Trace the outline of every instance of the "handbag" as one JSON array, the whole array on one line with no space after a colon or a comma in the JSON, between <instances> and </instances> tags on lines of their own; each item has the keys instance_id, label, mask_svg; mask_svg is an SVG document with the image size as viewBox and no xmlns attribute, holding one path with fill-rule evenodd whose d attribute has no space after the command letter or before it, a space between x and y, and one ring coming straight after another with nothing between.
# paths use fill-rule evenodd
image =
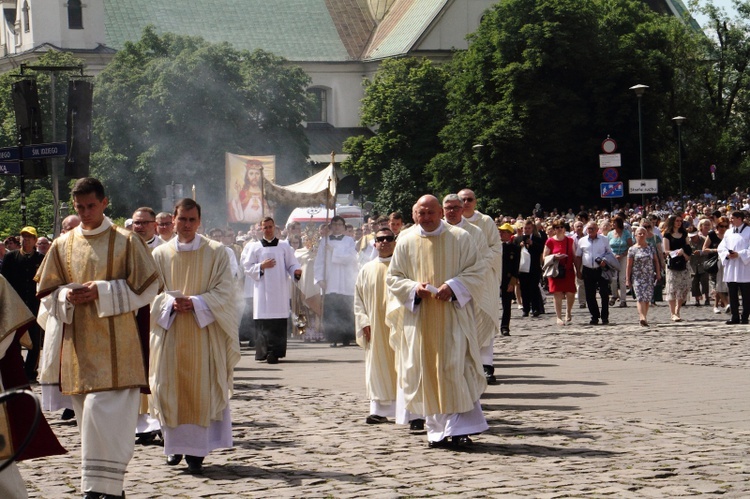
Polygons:
<instances>
[{"instance_id":1,"label":"handbag","mask_svg":"<svg viewBox=\"0 0 750 499\"><path fill-rule=\"evenodd\" d=\"M530 269L531 261L531 255L526 247L522 247L520 254L519 273L529 273Z\"/></svg>"},{"instance_id":2,"label":"handbag","mask_svg":"<svg viewBox=\"0 0 750 499\"><path fill-rule=\"evenodd\" d=\"M719 267L719 260L718 253L714 253L707 257L703 264L703 268L705 272L712 274L718 273Z\"/></svg>"},{"instance_id":3,"label":"handbag","mask_svg":"<svg viewBox=\"0 0 750 499\"><path fill-rule=\"evenodd\" d=\"M566 276L567 269L566 271L565 263L568 259L558 261L557 270L556 275L553 275L553 278L558 279L564 279ZM570 254L568 250L572 240L567 237L566 246L566 251L565 253L569 259L570 258Z\"/></svg>"}]
</instances>

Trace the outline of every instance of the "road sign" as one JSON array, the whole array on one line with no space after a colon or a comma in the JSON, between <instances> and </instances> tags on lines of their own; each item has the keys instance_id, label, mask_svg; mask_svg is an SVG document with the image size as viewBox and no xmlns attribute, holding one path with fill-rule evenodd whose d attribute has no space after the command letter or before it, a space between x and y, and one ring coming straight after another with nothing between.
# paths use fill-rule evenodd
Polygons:
<instances>
[{"instance_id":1,"label":"road sign","mask_svg":"<svg viewBox=\"0 0 750 499\"><path fill-rule=\"evenodd\" d=\"M614 154L600 154L599 157L600 164L600 168L619 167L621 166L621 156L618 152Z\"/></svg>"},{"instance_id":2,"label":"road sign","mask_svg":"<svg viewBox=\"0 0 750 499\"><path fill-rule=\"evenodd\" d=\"M67 156L67 144L64 142L56 142L58 143L37 144L35 145L23 146L23 159L39 159L52 157Z\"/></svg>"},{"instance_id":3,"label":"road sign","mask_svg":"<svg viewBox=\"0 0 750 499\"><path fill-rule=\"evenodd\" d=\"M20 162L0 162L0 175L20 175Z\"/></svg>"},{"instance_id":4,"label":"road sign","mask_svg":"<svg viewBox=\"0 0 750 499\"><path fill-rule=\"evenodd\" d=\"M629 181L629 194L654 194L658 193L658 179L634 179Z\"/></svg>"},{"instance_id":5,"label":"road sign","mask_svg":"<svg viewBox=\"0 0 750 499\"><path fill-rule=\"evenodd\" d=\"M600 185L600 194L602 198L619 198L624 197L624 189L623 182L602 182Z\"/></svg>"},{"instance_id":6,"label":"road sign","mask_svg":"<svg viewBox=\"0 0 750 499\"><path fill-rule=\"evenodd\" d=\"M604 153L609 154L614 153L617 149L617 144L615 140L608 137L608 138L603 141L601 145L601 148Z\"/></svg>"},{"instance_id":7,"label":"road sign","mask_svg":"<svg viewBox=\"0 0 750 499\"><path fill-rule=\"evenodd\" d=\"M603 179L608 182L613 182L617 180L619 176L619 173L617 168L608 168L602 171Z\"/></svg>"},{"instance_id":8,"label":"road sign","mask_svg":"<svg viewBox=\"0 0 750 499\"><path fill-rule=\"evenodd\" d=\"M12 161L16 161L20 159L20 152L19 147L8 147L4 148L0 148L0 162Z\"/></svg>"}]
</instances>

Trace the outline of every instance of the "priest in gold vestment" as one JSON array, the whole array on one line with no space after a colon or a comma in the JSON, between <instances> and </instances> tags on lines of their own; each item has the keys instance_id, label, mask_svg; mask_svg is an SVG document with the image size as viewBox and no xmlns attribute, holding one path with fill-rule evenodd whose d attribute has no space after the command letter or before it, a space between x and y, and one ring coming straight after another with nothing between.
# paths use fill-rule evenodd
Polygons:
<instances>
[{"instance_id":1,"label":"priest in gold vestment","mask_svg":"<svg viewBox=\"0 0 750 499\"><path fill-rule=\"evenodd\" d=\"M189 473L201 473L204 457L214 449L232 447L231 419L229 405L233 384L233 368L240 359L239 336L239 316L236 309L235 290L227 252L222 244L196 234L200 223L200 207L193 199L185 198L175 206L175 222L177 237L155 249L153 255L164 281L164 292L157 296L151 307L151 326L149 378L153 403L152 414L161 422L167 465L177 465L185 455Z\"/></svg>"},{"instance_id":2,"label":"priest in gold vestment","mask_svg":"<svg viewBox=\"0 0 750 499\"><path fill-rule=\"evenodd\" d=\"M396 379L395 356L389 342L390 331L385 322L387 300L386 275L395 244L395 235L389 228L377 230L375 238L375 247L378 253L378 258L364 265L359 272L355 285L354 308L356 328L356 342L365 349L365 379L368 396L370 400L370 412L365 421L369 424L378 424L388 422L387 417L396 417Z\"/></svg>"},{"instance_id":3,"label":"priest in gold vestment","mask_svg":"<svg viewBox=\"0 0 750 499\"><path fill-rule=\"evenodd\" d=\"M407 409L413 413L425 414L429 447L463 446L472 444L469 435L480 433L488 428L478 400L486 387L479 351L480 347L475 324L475 299L481 296L485 266L469 234L442 221L443 211L435 196L427 195L420 198L416 207L416 228L399 237L388 272L387 284L392 296L388 304L387 317L391 330L391 343L398 355L398 382L403 390Z\"/></svg>"},{"instance_id":4,"label":"priest in gold vestment","mask_svg":"<svg viewBox=\"0 0 750 499\"><path fill-rule=\"evenodd\" d=\"M121 496L126 468L134 452L133 432L138 414L140 388L146 386L146 371L134 313L153 299L159 289L159 277L149 249L138 235L115 226L103 215L108 203L102 184L94 178L78 179L72 191L74 206L81 220L80 225L54 241L36 275L38 296L42 299L38 321L46 330L40 382L59 385L62 393L71 396L81 437L82 487L85 497Z\"/></svg>"}]
</instances>

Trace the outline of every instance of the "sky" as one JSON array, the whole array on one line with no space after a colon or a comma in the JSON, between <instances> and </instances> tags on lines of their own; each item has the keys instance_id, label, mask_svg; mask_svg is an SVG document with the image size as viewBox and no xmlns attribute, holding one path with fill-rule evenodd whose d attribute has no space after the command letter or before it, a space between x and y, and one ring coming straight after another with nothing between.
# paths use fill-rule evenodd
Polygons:
<instances>
[{"instance_id":1,"label":"sky","mask_svg":"<svg viewBox=\"0 0 750 499\"><path fill-rule=\"evenodd\" d=\"M730 16L733 17L735 12L732 0L713 0L713 4L718 7L723 7ZM703 16L692 11L693 16L696 20L702 26L706 23L707 19ZM688 2L687 0L683 0L687 7Z\"/></svg>"}]
</instances>

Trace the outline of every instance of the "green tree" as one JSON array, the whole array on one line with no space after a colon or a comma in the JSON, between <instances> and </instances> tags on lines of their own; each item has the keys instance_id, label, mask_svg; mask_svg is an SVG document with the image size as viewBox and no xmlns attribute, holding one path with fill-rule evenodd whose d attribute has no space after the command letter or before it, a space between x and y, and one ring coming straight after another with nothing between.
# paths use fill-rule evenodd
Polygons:
<instances>
[{"instance_id":1,"label":"green tree","mask_svg":"<svg viewBox=\"0 0 750 499\"><path fill-rule=\"evenodd\" d=\"M546 208L576 206L598 200L598 183L602 181L598 163L599 145L608 135L618 140L623 158L622 179L639 178L637 108L635 95L627 88L639 82L652 87L644 97L645 178L669 177L674 168L660 159L665 147L676 148L670 118L687 97L682 90L694 52L688 27L678 19L655 13L642 2L634 0L506 0L487 12L477 32L471 36L469 49L456 55L448 86L450 122L441 133L445 151L434 158L429 166L434 189L449 192L467 186L476 191L486 212L530 212L535 202L544 201Z\"/></svg>"},{"instance_id":2,"label":"green tree","mask_svg":"<svg viewBox=\"0 0 750 499\"><path fill-rule=\"evenodd\" d=\"M302 176L307 147L301 124L309 103L304 91L309 79L302 70L271 54L259 50L251 53L234 49L227 43L213 44L199 38L167 34L160 36L149 26L137 43L127 43L98 78L95 94L95 141L92 161L94 173L102 178L112 193L116 213L125 214L144 203L159 208L165 185L175 182L183 184L187 196L192 185L196 186L199 202L208 206L204 218L223 221L225 213L224 170L225 153L277 155L277 180L296 180Z\"/></svg>"},{"instance_id":3,"label":"green tree","mask_svg":"<svg viewBox=\"0 0 750 499\"><path fill-rule=\"evenodd\" d=\"M345 142L344 148L351 156L342 165L345 170L358 175L364 195L377 200L378 211L385 213L397 209L407 216L411 213L411 207L419 195L427 191L428 179L423 168L441 147L438 132L447 123L445 85L448 76L443 68L425 59L404 58L383 61L372 81L365 80L365 96L362 102L361 121L363 126L378 127L374 137L352 137ZM386 189L385 183L396 179L395 190Z\"/></svg>"}]
</instances>

